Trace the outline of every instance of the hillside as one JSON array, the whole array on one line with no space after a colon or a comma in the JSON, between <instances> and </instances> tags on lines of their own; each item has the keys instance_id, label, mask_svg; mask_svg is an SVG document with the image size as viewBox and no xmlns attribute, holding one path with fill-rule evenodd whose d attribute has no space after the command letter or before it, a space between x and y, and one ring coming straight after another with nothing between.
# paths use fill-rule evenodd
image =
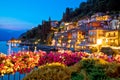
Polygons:
<instances>
[{"instance_id":1,"label":"hillside","mask_svg":"<svg viewBox=\"0 0 120 80\"><path fill-rule=\"evenodd\" d=\"M63 14L62 22L63 21L68 22L72 21L76 21L80 19L85 16L90 16L97 12L101 12L110 14L114 14L118 13L116 14L120 13L120 9L119 4L120 4L120 0L87 0L87 2L82 2L79 6L79 7L74 10L71 8L66 8L66 10Z\"/></svg>"},{"instance_id":2,"label":"hillside","mask_svg":"<svg viewBox=\"0 0 120 80\"><path fill-rule=\"evenodd\" d=\"M51 24L52 22L56 22L56 21L51 21L50 17L48 21L42 21L42 25L38 25L38 26L33 28L30 30L29 30L26 32L22 34L21 35L19 38L20 39L23 41L28 41L32 43L36 43L35 42L42 44L51 44L51 42L53 35L54 30L51 29L52 25ZM58 22L57 25L58 28L59 25L58 24L61 23L57 21Z\"/></svg>"},{"instance_id":3,"label":"hillside","mask_svg":"<svg viewBox=\"0 0 120 80\"><path fill-rule=\"evenodd\" d=\"M59 25L61 21L67 22L76 21L77 21L85 17L86 16L90 16L97 12L103 12L109 14L114 14L118 13L116 14L120 13L120 9L119 4L120 4L120 0L87 0L86 2L82 2L79 6L79 7L74 10L71 8L66 8L66 10L63 14L63 17L59 23ZM50 17L48 21L44 21L43 20L42 25L38 25L37 27L33 28L20 36L20 40L21 39L24 41L29 40L31 42L35 42L37 41L38 43L45 44L50 44L52 39L54 30L51 30L51 20Z\"/></svg>"},{"instance_id":4,"label":"hillside","mask_svg":"<svg viewBox=\"0 0 120 80\"><path fill-rule=\"evenodd\" d=\"M22 33L26 31L17 31L5 29L1 29L0 27L0 34L1 32L0 37L0 41L6 41L11 39L12 38L16 38L17 39L21 34Z\"/></svg>"}]
</instances>

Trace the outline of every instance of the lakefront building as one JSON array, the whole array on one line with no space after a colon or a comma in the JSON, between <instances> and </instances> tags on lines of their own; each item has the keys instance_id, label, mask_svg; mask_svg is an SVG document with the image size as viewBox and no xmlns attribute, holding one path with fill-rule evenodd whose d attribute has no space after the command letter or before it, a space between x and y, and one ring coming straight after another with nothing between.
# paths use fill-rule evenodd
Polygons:
<instances>
[{"instance_id":1,"label":"lakefront building","mask_svg":"<svg viewBox=\"0 0 120 80\"><path fill-rule=\"evenodd\" d=\"M113 46L117 47L120 46L120 30L113 30L109 31L106 31L105 36L104 42L105 41L107 46Z\"/></svg>"},{"instance_id":2,"label":"lakefront building","mask_svg":"<svg viewBox=\"0 0 120 80\"><path fill-rule=\"evenodd\" d=\"M76 49L75 50L80 48L79 44L82 43L80 42L84 40L84 36L83 33L77 25L76 27L76 23L65 23L64 27L63 24L60 31L60 32L55 33L55 37L54 35L55 39L55 43L57 43L54 45L61 47L72 48Z\"/></svg>"},{"instance_id":3,"label":"lakefront building","mask_svg":"<svg viewBox=\"0 0 120 80\"><path fill-rule=\"evenodd\" d=\"M100 46L101 47L119 47L120 45L120 36L119 38L120 32L120 22L119 17L112 16L112 18L110 15L102 14L99 13L99 14L92 15L91 17L88 17L84 19L80 20L76 23L77 22L71 22L67 23L63 22L61 23L59 32L58 32L54 34L56 39L55 40L56 47L57 46L69 48L74 48L75 50L79 50L84 49L88 47L96 47Z\"/></svg>"}]
</instances>

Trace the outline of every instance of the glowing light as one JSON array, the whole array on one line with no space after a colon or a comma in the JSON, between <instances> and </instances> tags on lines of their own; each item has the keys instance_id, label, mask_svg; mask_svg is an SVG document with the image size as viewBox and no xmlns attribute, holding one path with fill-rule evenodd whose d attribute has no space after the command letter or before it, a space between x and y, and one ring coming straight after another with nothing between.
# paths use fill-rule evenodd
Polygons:
<instances>
[{"instance_id":1,"label":"glowing light","mask_svg":"<svg viewBox=\"0 0 120 80\"><path fill-rule=\"evenodd\" d=\"M97 39L97 43L98 45L102 44L102 39Z\"/></svg>"}]
</instances>

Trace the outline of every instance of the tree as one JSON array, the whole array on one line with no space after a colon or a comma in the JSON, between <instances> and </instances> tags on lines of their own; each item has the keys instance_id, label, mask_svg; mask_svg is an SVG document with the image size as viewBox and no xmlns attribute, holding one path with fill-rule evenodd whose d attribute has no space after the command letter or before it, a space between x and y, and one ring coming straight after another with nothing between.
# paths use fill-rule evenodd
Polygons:
<instances>
[{"instance_id":1,"label":"tree","mask_svg":"<svg viewBox=\"0 0 120 80\"><path fill-rule=\"evenodd\" d=\"M72 13L72 9L70 8L66 8L66 12L64 14L63 12L63 17L62 21L69 22L70 20L70 14Z\"/></svg>"}]
</instances>

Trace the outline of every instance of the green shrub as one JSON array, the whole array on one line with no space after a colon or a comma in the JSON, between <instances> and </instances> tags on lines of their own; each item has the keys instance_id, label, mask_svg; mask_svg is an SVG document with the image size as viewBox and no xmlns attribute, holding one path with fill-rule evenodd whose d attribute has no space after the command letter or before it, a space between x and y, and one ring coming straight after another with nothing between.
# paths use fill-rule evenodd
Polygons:
<instances>
[{"instance_id":1,"label":"green shrub","mask_svg":"<svg viewBox=\"0 0 120 80\"><path fill-rule=\"evenodd\" d=\"M120 64L113 62L115 63L111 63L104 61L106 60L100 59L96 59L87 58L83 59L79 62L72 66L68 67L64 65L59 63L55 63L47 64L43 66L40 66L38 69L34 70L23 79L24 80L120 80Z\"/></svg>"},{"instance_id":2,"label":"green shrub","mask_svg":"<svg viewBox=\"0 0 120 80\"><path fill-rule=\"evenodd\" d=\"M120 65L115 63L109 63L105 61L102 59L84 59L82 60L78 63L73 66L78 68L73 68L80 71L76 71L76 73L74 69L74 73L72 73L72 75L71 79L74 80L119 80L120 78L119 79L120 75ZM78 69L79 68L81 69Z\"/></svg>"},{"instance_id":3,"label":"green shrub","mask_svg":"<svg viewBox=\"0 0 120 80\"><path fill-rule=\"evenodd\" d=\"M105 80L107 77L105 73L105 68L107 68L106 64L107 62L103 60L99 59L86 59L81 61L82 65L82 69L85 70L86 74L88 80Z\"/></svg>"},{"instance_id":4,"label":"green shrub","mask_svg":"<svg viewBox=\"0 0 120 80\"><path fill-rule=\"evenodd\" d=\"M73 68L80 71L77 71L73 73L72 74L72 78L71 76L72 80L103 80L107 77L106 76L104 69L105 66L104 65L108 62L103 61L105 62L102 61L101 63L101 60L97 59L84 59L82 60L78 63L73 66L78 68ZM102 65L104 66L101 66Z\"/></svg>"},{"instance_id":5,"label":"green shrub","mask_svg":"<svg viewBox=\"0 0 120 80\"><path fill-rule=\"evenodd\" d=\"M72 73L72 75L71 80L84 80L84 75L83 74L75 73L76 72Z\"/></svg>"},{"instance_id":6,"label":"green shrub","mask_svg":"<svg viewBox=\"0 0 120 80\"><path fill-rule=\"evenodd\" d=\"M35 70L26 76L23 80L70 80L71 76L71 72L69 71L68 67L63 65L64 64L56 63L50 63L52 64L47 64L43 66L41 66L36 70Z\"/></svg>"},{"instance_id":7,"label":"green shrub","mask_svg":"<svg viewBox=\"0 0 120 80\"><path fill-rule=\"evenodd\" d=\"M113 49L109 47L102 47L100 51L108 55L113 55L114 53Z\"/></svg>"},{"instance_id":8,"label":"green shrub","mask_svg":"<svg viewBox=\"0 0 120 80\"><path fill-rule=\"evenodd\" d=\"M114 78L119 78L120 76L120 64L113 63L109 63L109 66L107 70L106 69L106 73L109 77Z\"/></svg>"}]
</instances>

